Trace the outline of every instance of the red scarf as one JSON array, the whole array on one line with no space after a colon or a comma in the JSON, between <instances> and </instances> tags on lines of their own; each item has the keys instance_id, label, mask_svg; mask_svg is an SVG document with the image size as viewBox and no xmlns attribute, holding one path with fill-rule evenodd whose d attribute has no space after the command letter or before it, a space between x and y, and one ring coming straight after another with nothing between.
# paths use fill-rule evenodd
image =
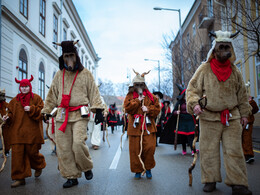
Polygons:
<instances>
[{"instance_id":1,"label":"red scarf","mask_svg":"<svg viewBox=\"0 0 260 195\"><path fill-rule=\"evenodd\" d=\"M218 59L213 58L210 62L210 65L213 72L217 77L219 81L221 81L225 82L230 76L232 72L231 64L229 60L225 61L227 62L222 63L217 60Z\"/></svg>"},{"instance_id":2,"label":"red scarf","mask_svg":"<svg viewBox=\"0 0 260 195\"><path fill-rule=\"evenodd\" d=\"M146 96L148 96L150 100L154 103L154 100L152 94L148 91L150 90L144 89L143 91L143 95ZM133 99L140 97L139 96L137 92L135 90L133 93Z\"/></svg>"},{"instance_id":3,"label":"red scarf","mask_svg":"<svg viewBox=\"0 0 260 195\"><path fill-rule=\"evenodd\" d=\"M30 98L33 98L33 94L34 93L30 92L26 94L21 93L16 96L17 100L21 102L21 104L23 107L31 105L30 104Z\"/></svg>"}]
</instances>

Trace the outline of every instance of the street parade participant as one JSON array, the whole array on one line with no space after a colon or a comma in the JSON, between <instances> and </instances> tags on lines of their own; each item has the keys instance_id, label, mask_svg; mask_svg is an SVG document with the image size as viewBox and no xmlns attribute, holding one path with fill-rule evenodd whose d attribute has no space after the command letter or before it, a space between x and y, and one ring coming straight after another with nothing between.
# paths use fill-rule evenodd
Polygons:
<instances>
[{"instance_id":1,"label":"street parade participant","mask_svg":"<svg viewBox=\"0 0 260 195\"><path fill-rule=\"evenodd\" d=\"M160 107L161 109L160 108L160 112L157 116L155 121L157 130L156 135L156 146L158 146L158 139L161 135L162 129L163 131L163 126L164 122L162 114L162 109L164 106L163 102L162 104L163 95L160 91L156 91L152 93L158 98Z\"/></svg>"},{"instance_id":2,"label":"street parade participant","mask_svg":"<svg viewBox=\"0 0 260 195\"><path fill-rule=\"evenodd\" d=\"M96 113L95 122L98 123L102 120L102 113L103 107L98 88L95 83L93 76L90 71L83 67L77 52L77 48L74 45L79 41L64 41L61 43L53 43L62 47L62 54L59 58L59 66L60 70L56 73L49 90L42 113L47 121L49 115L55 107L58 107L56 118L56 129L55 136L57 151L59 169L62 176L68 180L63 185L64 188L68 188L78 184L77 178L80 178L83 171L87 180L92 179L93 175L92 170L93 166L93 162L89 153L89 149L85 142L87 139L87 124L89 120L88 115L90 110L91 112Z\"/></svg>"},{"instance_id":3,"label":"street parade participant","mask_svg":"<svg viewBox=\"0 0 260 195\"><path fill-rule=\"evenodd\" d=\"M251 163L254 162L254 155L252 143L252 137L253 125L255 118L254 119L254 114L256 114L259 110L259 109L256 102L254 101L252 96L249 96L248 101L249 99L249 104L251 105L252 109L252 113L248 118L248 123L246 127L244 129L243 127L242 138L242 145L243 151L245 158L245 159L247 163Z\"/></svg>"},{"instance_id":4,"label":"street parade participant","mask_svg":"<svg viewBox=\"0 0 260 195\"><path fill-rule=\"evenodd\" d=\"M112 103L109 107L109 110L107 111L109 111L107 119L108 119L108 126L112 127L111 128L112 135L114 132L114 128L117 124L117 111L116 113L117 109L116 104L115 102L113 105Z\"/></svg>"},{"instance_id":5,"label":"street parade participant","mask_svg":"<svg viewBox=\"0 0 260 195\"><path fill-rule=\"evenodd\" d=\"M182 155L186 155L187 154L186 145L188 144L190 147L193 156L194 153L192 149L192 143L194 138L195 130L195 120L194 116L188 113L187 114L186 105L186 98L185 100L186 89L181 86L182 85L176 84L180 92L177 98L177 102L174 107L172 114L165 126L164 131L162 137L161 135L160 143L173 144L182 144ZM174 143L176 134L177 136L177 143Z\"/></svg>"},{"instance_id":6,"label":"street parade participant","mask_svg":"<svg viewBox=\"0 0 260 195\"><path fill-rule=\"evenodd\" d=\"M11 178L16 181L10 185L13 187L17 187L21 185L25 185L25 178L31 176L31 169L35 170L34 176L38 177L42 174L42 169L45 168L46 164L44 157L39 151L41 148L41 144L44 144L42 119L41 110L44 105L43 101L40 96L32 92L32 87L30 82L33 80L32 74L30 79L23 79L20 81L15 78L15 81L20 84L19 89L20 93L9 102L8 109L8 115L2 118L11 126L7 129L10 131L10 143L12 148L11 173Z\"/></svg>"},{"instance_id":7,"label":"street parade participant","mask_svg":"<svg viewBox=\"0 0 260 195\"><path fill-rule=\"evenodd\" d=\"M8 131L8 128L7 124L4 124L2 127L2 132L4 139L5 151L2 152L4 152L6 157L10 156L9 155L10 147L10 131ZM0 88L0 113L3 118L4 114L5 116L7 112L8 103L4 100L6 100L5 97L5 89L1 90Z\"/></svg>"},{"instance_id":8,"label":"street parade participant","mask_svg":"<svg viewBox=\"0 0 260 195\"><path fill-rule=\"evenodd\" d=\"M206 62L202 63L196 71L189 83L186 93L187 107L187 111L191 114L195 114L200 116L200 148L201 180L204 185L203 191L208 192L213 192L216 188L216 182L222 182L220 167L220 140L222 144L223 155L226 172L225 184L232 187L232 194L252 194L248 187L247 171L243 154L241 137L242 135L242 126L245 127L247 123L247 118L251 113L251 108L248 102L245 84L242 76L237 67L233 64L236 59L231 39L239 33L231 34L230 32L216 31L215 33L211 33L215 38L211 49L208 54ZM205 94L207 99L207 104L206 108L202 110L198 101Z\"/></svg>"},{"instance_id":9,"label":"street parade participant","mask_svg":"<svg viewBox=\"0 0 260 195\"><path fill-rule=\"evenodd\" d=\"M146 171L146 177L151 180L152 176L151 169L155 167L155 162L154 157L156 141L156 130L155 119L160 112L160 108L159 101L148 89L146 85L144 76L150 72L140 74L134 71L136 75L133 80L134 90L133 92L130 91L125 98L124 103L125 112L128 113L128 128L127 133L129 137L130 170L135 174L135 179L140 179L142 172Z\"/></svg>"},{"instance_id":10,"label":"street parade participant","mask_svg":"<svg viewBox=\"0 0 260 195\"><path fill-rule=\"evenodd\" d=\"M163 102L162 112L163 122L164 120L163 125L164 125L166 124L171 115L170 102L171 101L165 100Z\"/></svg>"},{"instance_id":11,"label":"street parade participant","mask_svg":"<svg viewBox=\"0 0 260 195\"><path fill-rule=\"evenodd\" d=\"M90 135L90 139L92 146L92 147L94 150L98 150L100 146L101 142L101 123L97 124L95 124L95 114L91 112L89 117L90 119L88 123L88 132ZM104 110L103 113L103 117L106 117L107 115L107 107L104 101L102 95L101 98L103 105ZM104 122L104 120L101 121Z\"/></svg>"}]
</instances>

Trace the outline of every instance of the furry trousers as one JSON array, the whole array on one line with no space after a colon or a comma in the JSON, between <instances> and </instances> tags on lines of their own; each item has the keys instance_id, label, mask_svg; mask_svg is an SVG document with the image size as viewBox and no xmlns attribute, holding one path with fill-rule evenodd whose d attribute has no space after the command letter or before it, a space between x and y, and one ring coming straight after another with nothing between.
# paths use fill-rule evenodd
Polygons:
<instances>
[{"instance_id":1,"label":"furry trousers","mask_svg":"<svg viewBox=\"0 0 260 195\"><path fill-rule=\"evenodd\" d=\"M240 123L240 119L237 119L229 121L230 127L225 126L220 122L214 122L210 121L200 120L200 153L201 175L201 179L202 183L215 182L222 182L220 168L221 164L220 157L220 141L222 141L222 146L224 162L225 169L226 173L225 184L230 185L241 185L248 186L248 183L246 166L242 148L242 143L241 139L242 133L242 127Z\"/></svg>"},{"instance_id":2,"label":"furry trousers","mask_svg":"<svg viewBox=\"0 0 260 195\"><path fill-rule=\"evenodd\" d=\"M46 164L44 156L38 151L41 149L41 144L15 144L13 145L12 146L12 150L11 171L11 176L12 180L15 180L24 179L31 176L31 169L38 170L45 168Z\"/></svg>"},{"instance_id":3,"label":"furry trousers","mask_svg":"<svg viewBox=\"0 0 260 195\"><path fill-rule=\"evenodd\" d=\"M89 121L88 123L88 127L90 136L91 144L93 145L100 146L101 142L101 123L100 123L96 125L94 121Z\"/></svg>"},{"instance_id":4,"label":"furry trousers","mask_svg":"<svg viewBox=\"0 0 260 195\"><path fill-rule=\"evenodd\" d=\"M242 136L242 144L244 155L254 156L253 148L252 139L253 124L250 124L248 129L243 129Z\"/></svg>"},{"instance_id":5,"label":"furry trousers","mask_svg":"<svg viewBox=\"0 0 260 195\"><path fill-rule=\"evenodd\" d=\"M143 138L143 146L142 144L143 150L141 156L142 160L144 163L146 169L149 170L155 167L155 161L154 156L156 145L156 133L152 133L149 135L144 135ZM129 134L129 146L130 162L130 166L131 172L135 173L142 172L143 170L143 168L138 156L140 152L140 136L130 136Z\"/></svg>"},{"instance_id":6,"label":"furry trousers","mask_svg":"<svg viewBox=\"0 0 260 195\"><path fill-rule=\"evenodd\" d=\"M82 173L92 169L93 167L93 162L90 155L88 146L86 145L87 135L87 125L88 121L84 120L73 122L68 122L66 129L64 134L62 131L58 130L62 124L61 122L56 122L56 133L55 131L56 145L59 167L60 172L63 177L69 179L75 179L81 177Z\"/></svg>"}]
</instances>

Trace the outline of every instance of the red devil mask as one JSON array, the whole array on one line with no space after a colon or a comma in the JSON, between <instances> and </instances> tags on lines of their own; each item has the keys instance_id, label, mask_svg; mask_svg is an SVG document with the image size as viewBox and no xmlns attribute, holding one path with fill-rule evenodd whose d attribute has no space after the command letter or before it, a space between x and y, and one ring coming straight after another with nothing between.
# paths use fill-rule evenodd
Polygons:
<instances>
[{"instance_id":1,"label":"red devil mask","mask_svg":"<svg viewBox=\"0 0 260 195\"><path fill-rule=\"evenodd\" d=\"M20 88L23 87L29 86L30 90L29 93L25 94L20 93L20 94L17 95L17 99L19 102L20 100L23 107L25 106L29 106L29 102L31 97L33 100L33 96L31 82L32 81L34 77L33 78L32 74L30 79L23 79L20 81L15 78L16 83L17 83L21 84L19 85L19 90L21 93L21 89Z\"/></svg>"}]
</instances>

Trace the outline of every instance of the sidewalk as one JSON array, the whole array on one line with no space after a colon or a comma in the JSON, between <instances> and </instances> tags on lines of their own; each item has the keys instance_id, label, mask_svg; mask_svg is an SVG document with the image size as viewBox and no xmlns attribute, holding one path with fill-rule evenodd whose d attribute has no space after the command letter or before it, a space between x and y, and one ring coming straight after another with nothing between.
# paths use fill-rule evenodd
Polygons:
<instances>
[{"instance_id":1,"label":"sidewalk","mask_svg":"<svg viewBox=\"0 0 260 195\"><path fill-rule=\"evenodd\" d=\"M252 139L253 144L253 148L256 149L260 150L260 126L253 126Z\"/></svg>"}]
</instances>

